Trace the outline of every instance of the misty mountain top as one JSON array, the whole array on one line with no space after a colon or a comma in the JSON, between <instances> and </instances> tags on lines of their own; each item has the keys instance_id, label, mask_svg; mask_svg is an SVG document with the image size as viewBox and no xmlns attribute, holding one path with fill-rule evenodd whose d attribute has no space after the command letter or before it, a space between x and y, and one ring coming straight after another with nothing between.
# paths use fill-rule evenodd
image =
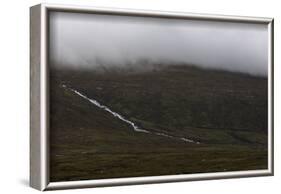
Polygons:
<instances>
[{"instance_id":1,"label":"misty mountain top","mask_svg":"<svg viewBox=\"0 0 281 194\"><path fill-rule=\"evenodd\" d=\"M220 69L235 72L242 72L254 75L258 75L267 76L268 62L268 29L266 24L258 24L230 22L199 21L195 20L165 19L161 18L122 16L57 12L51 12L50 17L50 59L51 63L55 68L78 69L120 69L120 68L144 70L154 69L157 64L165 65L178 64L194 64L199 67L211 69Z\"/></svg>"}]
</instances>

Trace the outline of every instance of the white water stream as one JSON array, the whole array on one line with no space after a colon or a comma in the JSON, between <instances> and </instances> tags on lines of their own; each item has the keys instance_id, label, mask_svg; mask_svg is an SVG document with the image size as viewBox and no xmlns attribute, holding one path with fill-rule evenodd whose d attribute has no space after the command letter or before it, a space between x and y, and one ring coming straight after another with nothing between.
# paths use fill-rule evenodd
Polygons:
<instances>
[{"instance_id":1,"label":"white water stream","mask_svg":"<svg viewBox=\"0 0 281 194\"><path fill-rule=\"evenodd\" d=\"M136 124L129 120L125 118L121 115L120 114L113 111L109 108L107 106L103 105L96 100L88 98L88 97L74 89L71 88L63 84L62 87L70 90L79 96L90 102L96 106L108 112L122 121L132 126L133 130L137 132L149 133L152 134L169 138L180 140L186 142L200 144L200 142L190 139L183 137L177 137L166 134L165 133L155 132L150 131L139 128Z\"/></svg>"}]
</instances>

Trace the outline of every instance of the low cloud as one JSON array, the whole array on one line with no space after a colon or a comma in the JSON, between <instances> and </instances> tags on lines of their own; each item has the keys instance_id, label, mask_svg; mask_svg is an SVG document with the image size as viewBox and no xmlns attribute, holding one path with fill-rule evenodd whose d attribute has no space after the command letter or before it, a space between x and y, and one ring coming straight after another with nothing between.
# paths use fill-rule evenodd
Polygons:
<instances>
[{"instance_id":1,"label":"low cloud","mask_svg":"<svg viewBox=\"0 0 281 194\"><path fill-rule=\"evenodd\" d=\"M62 68L83 68L87 69L96 68L101 66L108 67L114 66L119 67L124 67L129 64L137 65L138 61L147 61L152 64L154 63L171 64L190 64L205 68L219 69L237 72L242 72L256 75L267 76L268 44L268 34L267 25L263 24L257 24L226 22L172 19L125 16L119 16L87 14L60 12L51 12L50 17L50 60L53 67Z\"/></svg>"}]
</instances>

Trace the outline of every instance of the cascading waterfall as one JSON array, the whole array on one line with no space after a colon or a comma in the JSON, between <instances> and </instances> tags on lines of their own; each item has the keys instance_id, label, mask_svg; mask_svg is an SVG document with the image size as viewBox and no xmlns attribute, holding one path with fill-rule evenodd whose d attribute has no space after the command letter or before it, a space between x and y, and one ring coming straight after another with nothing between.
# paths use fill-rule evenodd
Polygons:
<instances>
[{"instance_id":1,"label":"cascading waterfall","mask_svg":"<svg viewBox=\"0 0 281 194\"><path fill-rule=\"evenodd\" d=\"M155 132L142 129L139 127L133 122L125 118L125 117L118 113L113 111L108 107L98 102L97 100L89 98L80 92L72 88L67 86L64 84L62 84L62 87L66 89L68 89L74 93L88 101L92 104L111 114L115 117L116 117L120 120L128 124L132 127L135 132L149 133L151 134L165 137L175 139L186 142L200 144L200 142L199 141L195 141L191 139L183 137L177 137L160 132Z\"/></svg>"}]
</instances>

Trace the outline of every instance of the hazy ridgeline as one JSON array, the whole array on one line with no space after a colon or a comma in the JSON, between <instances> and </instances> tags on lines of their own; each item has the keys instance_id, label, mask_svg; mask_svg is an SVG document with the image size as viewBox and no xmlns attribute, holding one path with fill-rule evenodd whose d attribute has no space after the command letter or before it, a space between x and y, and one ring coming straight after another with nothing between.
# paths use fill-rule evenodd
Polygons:
<instances>
[{"instance_id":1,"label":"hazy ridgeline","mask_svg":"<svg viewBox=\"0 0 281 194\"><path fill-rule=\"evenodd\" d=\"M238 23L234 22L223 22L192 20L169 19L145 17L116 16L106 15L56 12L51 12L50 17L50 61L54 68L81 69L106 69L113 68L117 69L124 68L143 70L148 70L152 69L156 66L185 64L189 65L192 64L204 68L219 69L236 72L248 73L254 75L258 75L267 76L267 46L268 42L267 25L263 24Z\"/></svg>"},{"instance_id":2,"label":"hazy ridgeline","mask_svg":"<svg viewBox=\"0 0 281 194\"><path fill-rule=\"evenodd\" d=\"M50 60L53 71L62 82L66 82L94 98L116 109L128 117L133 117L172 128L199 127L223 129L267 130L267 25L244 23L154 18L71 13L57 12L50 12ZM146 95L141 97L132 95L139 92ZM150 79L150 86L147 85L146 79ZM117 89L110 86L118 85ZM149 91L152 87L156 91ZM120 97L119 92L125 94ZM95 88L104 88L99 91ZM152 80L149 76L155 77Z\"/></svg>"}]
</instances>

